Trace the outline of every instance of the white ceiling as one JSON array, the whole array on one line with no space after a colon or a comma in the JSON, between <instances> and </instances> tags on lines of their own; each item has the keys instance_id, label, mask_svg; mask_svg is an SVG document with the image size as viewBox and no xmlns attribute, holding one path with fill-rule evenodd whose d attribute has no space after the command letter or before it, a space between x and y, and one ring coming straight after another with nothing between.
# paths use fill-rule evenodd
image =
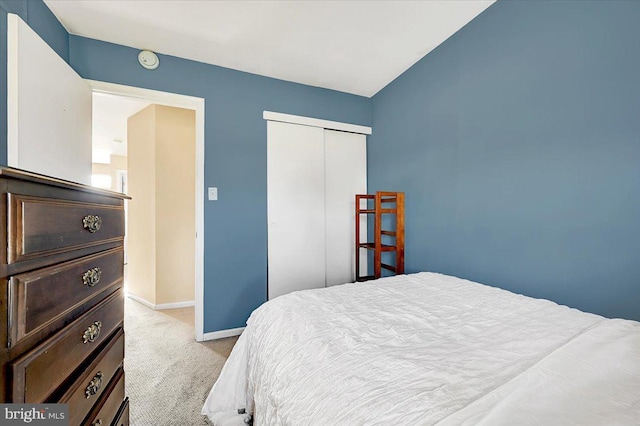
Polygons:
<instances>
[{"instance_id":1,"label":"white ceiling","mask_svg":"<svg viewBox=\"0 0 640 426\"><path fill-rule=\"evenodd\" d=\"M145 102L140 100L112 95L94 92L92 105L93 127L92 125L93 162L106 163L110 154L123 156L127 156L127 118L149 105L149 102Z\"/></svg>"},{"instance_id":2,"label":"white ceiling","mask_svg":"<svg viewBox=\"0 0 640 426\"><path fill-rule=\"evenodd\" d=\"M70 33L141 49L149 49L157 52L285 80L366 96L372 96L492 4L495 0L434 0L412 1L354 0L332 1L297 1L125 0L44 0L47 5Z\"/></svg>"}]
</instances>

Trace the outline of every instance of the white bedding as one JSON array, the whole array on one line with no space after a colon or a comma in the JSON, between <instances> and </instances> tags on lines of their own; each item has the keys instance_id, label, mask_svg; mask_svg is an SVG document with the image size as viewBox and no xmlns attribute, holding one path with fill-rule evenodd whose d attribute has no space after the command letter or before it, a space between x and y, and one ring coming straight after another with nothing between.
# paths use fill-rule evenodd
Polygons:
<instances>
[{"instance_id":1,"label":"white bedding","mask_svg":"<svg viewBox=\"0 0 640 426\"><path fill-rule=\"evenodd\" d=\"M431 273L422 273L293 293L269 301L254 311L201 411L217 425L243 421L233 414L241 407L254 415L254 425L290 425L413 424L467 425L486 424L619 424L640 425L640 322L606 319L544 300L534 299L449 276Z\"/></svg>"}]
</instances>

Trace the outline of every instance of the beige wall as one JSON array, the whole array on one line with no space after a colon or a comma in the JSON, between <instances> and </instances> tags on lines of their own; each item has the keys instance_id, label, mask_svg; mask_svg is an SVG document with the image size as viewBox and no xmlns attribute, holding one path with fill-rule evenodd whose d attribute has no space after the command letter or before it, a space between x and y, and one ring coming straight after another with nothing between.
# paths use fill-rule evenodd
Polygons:
<instances>
[{"instance_id":1,"label":"beige wall","mask_svg":"<svg viewBox=\"0 0 640 426\"><path fill-rule=\"evenodd\" d=\"M127 157L123 156L111 155L110 160L110 164L92 163L92 174L98 174L107 175L111 176L111 191L118 191L117 182L117 170L127 170Z\"/></svg>"},{"instance_id":2,"label":"beige wall","mask_svg":"<svg viewBox=\"0 0 640 426\"><path fill-rule=\"evenodd\" d=\"M110 164L98 163L92 163L92 175L111 175L112 169L111 171L111 166ZM115 183L112 175L111 188L112 190Z\"/></svg>"},{"instance_id":3,"label":"beige wall","mask_svg":"<svg viewBox=\"0 0 640 426\"><path fill-rule=\"evenodd\" d=\"M157 284L157 303L161 304L194 300L195 284L195 111L163 106L156 106L156 192Z\"/></svg>"},{"instance_id":4,"label":"beige wall","mask_svg":"<svg viewBox=\"0 0 640 426\"><path fill-rule=\"evenodd\" d=\"M128 203L128 274L127 291L156 305L156 237L155 233L156 223L155 206L156 202L155 179L155 105L150 105L129 118L127 125L128 153L128 193L132 198Z\"/></svg>"},{"instance_id":5,"label":"beige wall","mask_svg":"<svg viewBox=\"0 0 640 426\"><path fill-rule=\"evenodd\" d=\"M167 304L194 300L195 236L195 111L156 105L151 105L129 119L128 146L129 194L133 199L129 205L129 279L128 287L130 292L155 304ZM138 194L140 203L135 202Z\"/></svg>"}]
</instances>

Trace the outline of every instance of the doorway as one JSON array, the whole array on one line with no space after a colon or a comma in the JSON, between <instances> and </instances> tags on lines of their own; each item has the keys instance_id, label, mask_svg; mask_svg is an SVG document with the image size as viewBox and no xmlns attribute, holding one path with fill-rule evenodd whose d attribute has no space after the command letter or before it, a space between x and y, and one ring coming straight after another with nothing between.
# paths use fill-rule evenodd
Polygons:
<instances>
[{"instance_id":1,"label":"doorway","mask_svg":"<svg viewBox=\"0 0 640 426\"><path fill-rule=\"evenodd\" d=\"M196 341L204 341L203 306L203 258L204 246L203 242L204 204L203 200L204 186L204 99L182 95L102 82L87 80L93 91L94 96L105 96L120 99L124 102L137 105L139 110L154 106L191 110L195 116L195 151L193 169L195 173L195 193L192 199L193 214L195 218L195 230L192 241L194 249L194 309L195 337ZM113 185L123 184L131 188L131 171L121 167L116 167L113 176ZM179 303L173 304L169 303L151 306L156 309L185 306ZM159 173L168 173L166 170ZM109 141L113 143L119 142Z\"/></svg>"}]
</instances>

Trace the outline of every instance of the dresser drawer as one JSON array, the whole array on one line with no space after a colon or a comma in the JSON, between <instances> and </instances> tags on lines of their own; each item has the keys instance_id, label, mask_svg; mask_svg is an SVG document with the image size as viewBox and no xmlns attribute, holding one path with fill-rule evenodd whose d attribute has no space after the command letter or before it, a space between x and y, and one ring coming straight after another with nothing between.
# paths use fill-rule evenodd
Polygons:
<instances>
[{"instance_id":1,"label":"dresser drawer","mask_svg":"<svg viewBox=\"0 0 640 426\"><path fill-rule=\"evenodd\" d=\"M115 241L124 241L124 207L73 201L69 201L15 194L8 194L8 244L7 263L11 264L47 255L52 255Z\"/></svg>"},{"instance_id":2,"label":"dresser drawer","mask_svg":"<svg viewBox=\"0 0 640 426\"><path fill-rule=\"evenodd\" d=\"M112 426L129 426L129 398L127 398L123 403L120 410L119 409L118 415L114 421L111 425Z\"/></svg>"},{"instance_id":3,"label":"dresser drawer","mask_svg":"<svg viewBox=\"0 0 640 426\"><path fill-rule=\"evenodd\" d=\"M84 423L85 425L96 426L110 426L117 416L125 397L125 390L124 373L121 368L116 374L105 391L99 403L95 405L93 411Z\"/></svg>"},{"instance_id":4,"label":"dresser drawer","mask_svg":"<svg viewBox=\"0 0 640 426\"><path fill-rule=\"evenodd\" d=\"M12 392L14 403L40 403L46 400L64 381L116 328L122 324L124 307L122 294L120 290L110 296L62 330L35 348L11 363L13 375Z\"/></svg>"},{"instance_id":5,"label":"dresser drawer","mask_svg":"<svg viewBox=\"0 0 640 426\"><path fill-rule=\"evenodd\" d=\"M14 276L9 279L9 347L13 347L27 337L68 314L76 308L87 302L95 295L122 283L123 265L123 249L119 248L58 265Z\"/></svg>"},{"instance_id":6,"label":"dresser drawer","mask_svg":"<svg viewBox=\"0 0 640 426\"><path fill-rule=\"evenodd\" d=\"M87 415L91 409L99 400L103 394L108 397L107 392L111 380L119 369L123 361L124 353L124 334L121 328L87 369L69 388L67 392L56 402L60 403L69 404L69 424L78 426ZM122 381L122 391L119 402L124 399L124 381ZM116 416L117 407L112 414L112 418Z\"/></svg>"}]
</instances>

